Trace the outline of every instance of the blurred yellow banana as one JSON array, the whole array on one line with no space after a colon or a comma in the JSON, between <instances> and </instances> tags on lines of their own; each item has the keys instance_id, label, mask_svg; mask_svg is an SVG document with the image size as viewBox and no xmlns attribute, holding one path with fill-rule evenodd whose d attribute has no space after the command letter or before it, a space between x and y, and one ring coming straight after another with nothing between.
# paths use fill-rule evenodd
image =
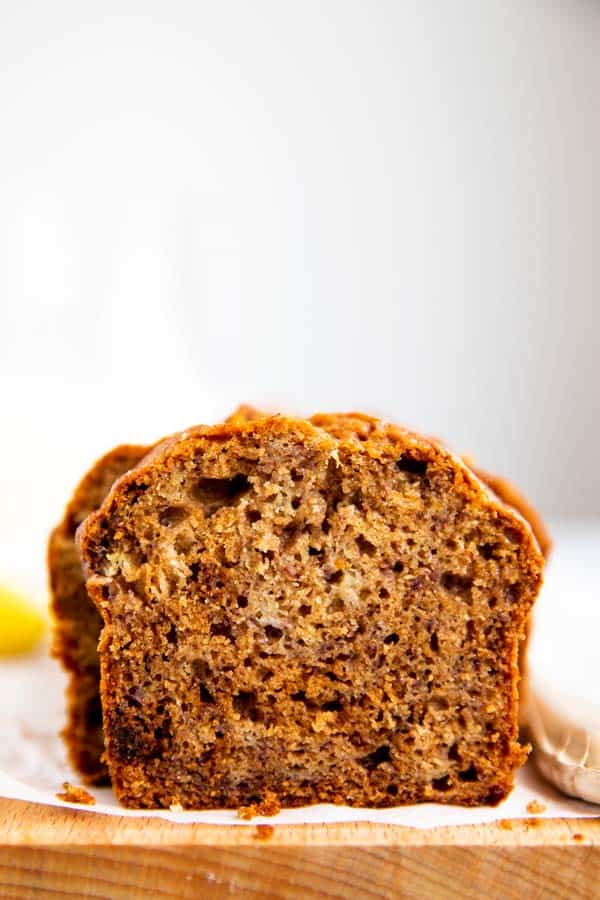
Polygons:
<instances>
[{"instance_id":1,"label":"blurred yellow banana","mask_svg":"<svg viewBox=\"0 0 600 900\"><path fill-rule=\"evenodd\" d=\"M38 609L17 592L0 585L0 656L8 656L27 652L34 648L43 635L46 625L45 619Z\"/></svg>"}]
</instances>

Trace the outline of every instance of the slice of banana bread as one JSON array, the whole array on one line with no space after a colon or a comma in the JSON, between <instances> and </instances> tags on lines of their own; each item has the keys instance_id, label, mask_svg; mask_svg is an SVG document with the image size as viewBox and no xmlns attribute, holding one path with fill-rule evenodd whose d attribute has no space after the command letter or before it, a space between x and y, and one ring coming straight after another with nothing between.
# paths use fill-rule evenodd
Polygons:
<instances>
[{"instance_id":1,"label":"slice of banana bread","mask_svg":"<svg viewBox=\"0 0 600 900\"><path fill-rule=\"evenodd\" d=\"M125 445L116 448L100 459L83 478L77 487L61 521L51 533L48 546L48 560L49 583L54 626L52 652L63 664L69 674L67 690L67 723L62 733L71 763L90 785L108 780L108 770L101 760L104 749L99 684L100 671L97 648L102 622L101 616L88 596L75 541L75 531L86 516L98 508L116 479L137 464L147 451L146 447Z\"/></svg>"},{"instance_id":2,"label":"slice of banana bread","mask_svg":"<svg viewBox=\"0 0 600 900\"><path fill-rule=\"evenodd\" d=\"M270 791L286 806L321 801L380 806L428 800L469 805L498 802L511 789L514 771L526 754L517 741L518 644L541 581L543 560L528 523L491 494L467 466L436 442L372 420L367 434L337 431L331 422L267 417L188 431L157 446L142 463L118 480L98 511L88 517L77 533L89 591L104 620L100 649L107 761L118 798L129 807L235 807L259 801Z\"/></svg>"},{"instance_id":3,"label":"slice of banana bread","mask_svg":"<svg viewBox=\"0 0 600 900\"><path fill-rule=\"evenodd\" d=\"M75 531L87 515L99 507L115 480L138 463L155 446L123 445L110 451L97 461L79 482L60 522L50 534L47 557L51 610L54 622L52 648L53 655L60 660L69 675L67 690L67 722L62 734L70 762L88 784L109 783L108 768L102 760L104 745L100 691L100 667L97 648L102 626L102 618L88 595L75 540ZM260 417L260 412L247 405L241 405L225 422L249 421Z\"/></svg>"}]
</instances>

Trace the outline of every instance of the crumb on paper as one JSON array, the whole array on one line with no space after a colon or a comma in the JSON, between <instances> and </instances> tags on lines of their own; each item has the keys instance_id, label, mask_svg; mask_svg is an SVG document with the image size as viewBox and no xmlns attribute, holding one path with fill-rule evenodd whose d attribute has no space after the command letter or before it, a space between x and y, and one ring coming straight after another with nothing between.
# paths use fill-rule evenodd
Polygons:
<instances>
[{"instance_id":1,"label":"crumb on paper","mask_svg":"<svg viewBox=\"0 0 600 900\"><path fill-rule=\"evenodd\" d=\"M237 811L237 817L248 821L256 816L273 816L279 813L281 808L278 797L274 792L266 791L263 799L259 802L239 807Z\"/></svg>"},{"instance_id":2,"label":"crumb on paper","mask_svg":"<svg viewBox=\"0 0 600 900\"><path fill-rule=\"evenodd\" d=\"M256 839L264 841L269 839L273 836L274 832L274 828L272 825L264 824L258 824L254 835Z\"/></svg>"},{"instance_id":3,"label":"crumb on paper","mask_svg":"<svg viewBox=\"0 0 600 900\"><path fill-rule=\"evenodd\" d=\"M523 820L526 827L529 828L540 828L543 824L543 820L536 818L528 818Z\"/></svg>"},{"instance_id":4,"label":"crumb on paper","mask_svg":"<svg viewBox=\"0 0 600 900\"><path fill-rule=\"evenodd\" d=\"M579 833L574 833L572 837L574 841L578 841L579 842L584 840L584 836L583 834L578 832Z\"/></svg>"},{"instance_id":5,"label":"crumb on paper","mask_svg":"<svg viewBox=\"0 0 600 900\"><path fill-rule=\"evenodd\" d=\"M528 803L526 808L528 812L534 815L543 814L546 810L546 805L534 799Z\"/></svg>"},{"instance_id":6,"label":"crumb on paper","mask_svg":"<svg viewBox=\"0 0 600 900\"><path fill-rule=\"evenodd\" d=\"M68 782L63 782L63 792L56 792L56 797L60 800L66 802L87 805L95 805L96 801L94 797L85 789L74 785Z\"/></svg>"},{"instance_id":7,"label":"crumb on paper","mask_svg":"<svg viewBox=\"0 0 600 900\"><path fill-rule=\"evenodd\" d=\"M500 827L504 830L512 831L513 829L513 821L509 819L501 819L499 822Z\"/></svg>"}]
</instances>

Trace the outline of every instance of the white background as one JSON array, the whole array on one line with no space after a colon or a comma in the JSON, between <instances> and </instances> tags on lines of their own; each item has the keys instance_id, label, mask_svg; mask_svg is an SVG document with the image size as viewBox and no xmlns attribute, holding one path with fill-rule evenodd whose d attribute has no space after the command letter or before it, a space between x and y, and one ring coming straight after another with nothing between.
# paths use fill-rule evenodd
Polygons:
<instances>
[{"instance_id":1,"label":"white background","mask_svg":"<svg viewBox=\"0 0 600 900\"><path fill-rule=\"evenodd\" d=\"M365 409L447 438L456 449L470 451L484 466L510 476L551 516L587 516L600 512L599 407L600 295L600 4L591 0L420 2L101 2L0 0L0 386L2 406L0 506L8 534L0 550L0 574L39 578L46 531L89 462L117 441L150 441L176 428L220 418L241 400L308 414L319 409Z\"/></svg>"}]
</instances>

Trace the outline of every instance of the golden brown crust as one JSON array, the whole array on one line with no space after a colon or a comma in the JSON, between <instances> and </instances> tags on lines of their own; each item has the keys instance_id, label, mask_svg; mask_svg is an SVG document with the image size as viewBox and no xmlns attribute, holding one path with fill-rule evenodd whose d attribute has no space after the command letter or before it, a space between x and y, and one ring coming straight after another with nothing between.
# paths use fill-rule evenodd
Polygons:
<instances>
[{"instance_id":1,"label":"golden brown crust","mask_svg":"<svg viewBox=\"0 0 600 900\"><path fill-rule=\"evenodd\" d=\"M310 422L275 415L194 428L161 442L136 468L117 479L99 510L88 517L76 535L88 578L87 587L105 622L101 645L103 709L108 719L108 760L119 799L130 805L244 805L253 791L263 797L271 790L286 804L324 800L384 805L430 799L469 804L498 801L511 787L514 768L525 755L517 743L517 645L542 578L542 560L529 523L489 491L472 469L437 442L360 414L315 416ZM446 754L446 774L434 777L432 788L415 775L414 785L402 780L410 769L443 772L432 754L419 760L391 729L384 745L351 763L319 749L324 766L336 762L338 773L319 777L303 756L310 775L305 786L290 784L277 769L271 749L265 750L265 770L236 783L231 766L249 766L255 749L244 750L243 734L271 748L265 726L252 725L256 700L265 689L240 690L237 710L222 681L199 687L203 705L199 709L193 688L169 676L171 656L190 653L200 638L188 624L201 612L212 635L202 653L219 648L219 666L230 655L235 672L240 664L219 604L230 604L235 578L251 586L244 601L250 612L235 611L235 628L254 630L264 596L251 585L262 565L267 585L282 585L295 569L300 583L335 574L335 552L377 584L393 575L377 541L342 536L340 522L384 536L395 528L394 505L398 503L412 541L401 540L407 567L393 594L381 587L382 611L365 618L366 638L354 638L356 645L377 648L371 629L397 622L382 663L388 676L406 671L406 655L388 672L385 661L406 642L425 640L410 622L417 602L443 622L454 608L494 636L484 640L472 624L465 633L470 656L443 657L438 642L454 646L456 636L448 623L431 637L432 661L442 672L458 666L475 686L462 697L475 711L472 723L459 726L450 706L437 705L431 723L442 715ZM330 512L310 532L326 548L307 555L306 541L290 533L299 508L314 517L325 501ZM462 727L475 747L481 744L479 732L495 709L486 751L468 765L454 748ZM264 497L274 484L282 504L299 491L287 525L277 506L248 507L254 492ZM218 740L203 738L204 753L181 750L195 745L221 715L224 734L239 735L224 758ZM329 734L333 723L327 703L309 731L294 725L300 746L316 746L313 732ZM293 691L292 671L307 654L302 649L287 651L288 680L268 653L273 681ZM342 627L334 614L315 627L300 606L309 619L301 626L288 624L294 635ZM430 562L419 577L420 560L434 551L463 574L445 572ZM426 673L410 686L417 707L427 699ZM364 747L372 746L380 727L362 720ZM289 714L278 719L275 699L273 733L287 734ZM249 654L244 679L254 679L262 666ZM250 536L259 520L264 550L253 546ZM282 628L267 625L267 639L279 643ZM202 578L202 608L190 597ZM291 541L302 561L300 570L285 546ZM487 707L472 699L486 683ZM198 542L209 545L200 565L195 556ZM336 746L346 747L345 730L335 732ZM368 669L372 657L361 650L360 664ZM452 695L458 689L452 678L442 686ZM401 781L386 788L381 779L386 775ZM143 643L140 635L147 630L156 646ZM230 759L229 769L219 774L222 759ZM188 636L182 645L177 637L180 627ZM194 478L196 505L189 508ZM362 492L369 501L346 499ZM255 563L240 563L246 551ZM326 552L332 561L323 567L321 556ZM484 658L488 669L475 678ZM423 739L411 725L412 740ZM465 544L459 551L453 531ZM357 563L355 543L363 555ZM360 691L360 680L348 683Z\"/></svg>"}]
</instances>

